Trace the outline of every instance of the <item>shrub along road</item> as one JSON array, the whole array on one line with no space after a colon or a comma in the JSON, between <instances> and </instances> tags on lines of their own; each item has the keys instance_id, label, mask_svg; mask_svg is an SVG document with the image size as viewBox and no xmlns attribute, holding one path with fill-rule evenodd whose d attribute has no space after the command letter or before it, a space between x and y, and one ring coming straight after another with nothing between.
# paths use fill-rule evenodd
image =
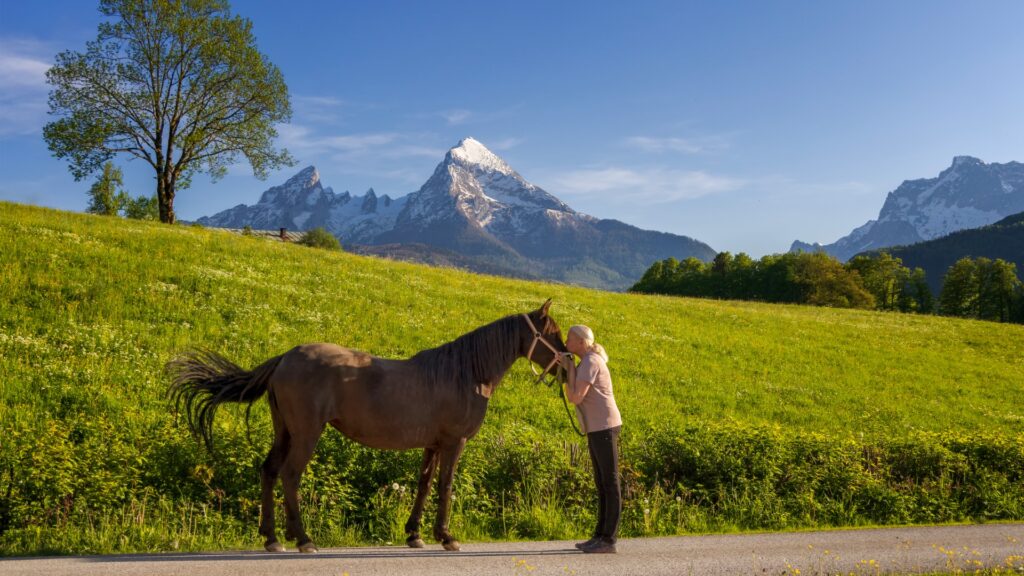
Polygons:
<instances>
[{"instance_id":1,"label":"shrub along road","mask_svg":"<svg viewBox=\"0 0 1024 576\"><path fill-rule=\"evenodd\" d=\"M8 559L0 561L0 573L7 575L184 575L314 575L410 574L613 575L641 575L832 574L860 574L942 572L972 573L980 567L1001 568L1012 574L1024 570L1024 524L976 525L678 537L620 540L618 555L585 555L576 551L568 541L464 544L462 553L445 553L437 545L418 550L401 547L340 548L324 550L315 555L232 552L189 554L131 555Z\"/></svg>"}]
</instances>

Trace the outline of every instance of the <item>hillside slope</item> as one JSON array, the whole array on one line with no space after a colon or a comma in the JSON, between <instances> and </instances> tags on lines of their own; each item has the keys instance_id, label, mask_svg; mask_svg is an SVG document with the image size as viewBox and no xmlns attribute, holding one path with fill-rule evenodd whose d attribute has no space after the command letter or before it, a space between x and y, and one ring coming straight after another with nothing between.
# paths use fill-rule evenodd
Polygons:
<instances>
[{"instance_id":1,"label":"hillside slope","mask_svg":"<svg viewBox=\"0 0 1024 576\"><path fill-rule=\"evenodd\" d=\"M201 452L165 400L164 363L185 347L211 347L248 368L301 342L330 341L389 357L405 357L508 314L527 311L554 296L553 314L565 330L573 323L589 324L610 353L615 389L624 420L623 461L627 499L622 534L1024 517L1024 327L909 315L631 295L492 277L254 239L198 228L113 219L0 203L0 494L0 552L152 550L247 546L256 544L257 472L271 428L263 400L252 410L252 446L247 442L243 410L224 410L217 418L215 457ZM586 449L571 433L556 393L530 383L530 369L520 360L496 393L480 436L470 442L459 474L453 527L470 538L544 538L581 536L591 521ZM370 451L325 433L302 490L318 543L384 542L400 536L410 496L387 491L393 483L410 486L419 454Z\"/></svg>"}]
</instances>

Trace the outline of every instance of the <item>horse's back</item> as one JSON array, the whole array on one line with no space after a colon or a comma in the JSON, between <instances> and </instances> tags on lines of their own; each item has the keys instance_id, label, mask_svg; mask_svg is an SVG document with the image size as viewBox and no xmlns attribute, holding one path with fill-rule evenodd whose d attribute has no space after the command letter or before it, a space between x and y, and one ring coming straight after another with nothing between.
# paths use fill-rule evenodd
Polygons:
<instances>
[{"instance_id":1,"label":"horse's back","mask_svg":"<svg viewBox=\"0 0 1024 576\"><path fill-rule=\"evenodd\" d=\"M376 357L362 351L344 347L333 343L307 343L295 347L283 355L283 361L302 369L345 368L356 368L368 366Z\"/></svg>"},{"instance_id":2,"label":"horse's back","mask_svg":"<svg viewBox=\"0 0 1024 576\"><path fill-rule=\"evenodd\" d=\"M272 387L283 418L286 422L315 422L317 427L330 423L352 439L374 447L387 448L406 448L422 446L436 430L436 397L421 386L415 368L408 361L383 359L364 352L329 343L311 343L298 346L285 353L274 376Z\"/></svg>"}]
</instances>

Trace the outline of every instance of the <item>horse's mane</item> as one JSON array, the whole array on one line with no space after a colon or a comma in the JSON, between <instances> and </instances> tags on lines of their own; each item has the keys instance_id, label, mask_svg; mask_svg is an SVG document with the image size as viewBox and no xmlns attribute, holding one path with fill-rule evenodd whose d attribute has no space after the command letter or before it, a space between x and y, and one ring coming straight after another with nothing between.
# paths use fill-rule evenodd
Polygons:
<instances>
[{"instance_id":1,"label":"horse's mane","mask_svg":"<svg viewBox=\"0 0 1024 576\"><path fill-rule=\"evenodd\" d=\"M510 368L519 354L521 330L525 328L521 315L511 315L480 327L452 341L435 348L422 351L413 356L410 361L419 365L430 380L429 385L450 383L459 389L472 389L478 384L498 380Z\"/></svg>"}]
</instances>

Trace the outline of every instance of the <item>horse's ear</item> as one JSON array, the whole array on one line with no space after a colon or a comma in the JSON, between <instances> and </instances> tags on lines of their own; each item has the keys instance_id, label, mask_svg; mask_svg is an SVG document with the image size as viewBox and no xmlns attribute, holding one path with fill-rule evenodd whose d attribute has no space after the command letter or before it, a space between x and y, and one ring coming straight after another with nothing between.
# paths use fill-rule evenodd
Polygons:
<instances>
[{"instance_id":1,"label":"horse's ear","mask_svg":"<svg viewBox=\"0 0 1024 576\"><path fill-rule=\"evenodd\" d=\"M541 317L545 317L548 316L548 312L552 302L552 298L549 298L542 306L540 310L541 312Z\"/></svg>"}]
</instances>

